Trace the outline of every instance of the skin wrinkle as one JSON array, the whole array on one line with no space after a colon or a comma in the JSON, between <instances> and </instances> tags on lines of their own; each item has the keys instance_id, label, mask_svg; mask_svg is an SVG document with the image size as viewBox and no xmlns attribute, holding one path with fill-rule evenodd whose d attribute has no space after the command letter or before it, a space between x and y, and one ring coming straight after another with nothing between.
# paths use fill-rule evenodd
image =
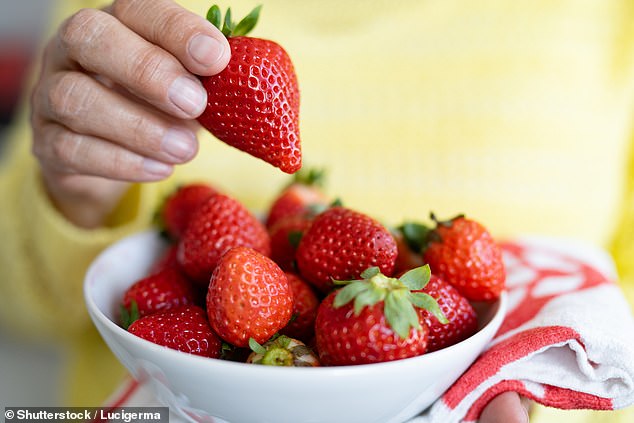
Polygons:
<instances>
[{"instance_id":1,"label":"skin wrinkle","mask_svg":"<svg viewBox=\"0 0 634 423\"><path fill-rule=\"evenodd\" d=\"M65 21L59 33L59 46L67 56L77 62L82 63L86 57L91 57L86 53L94 49L93 44L100 44L98 42L112 25L112 19L106 14L100 11L92 9L82 9Z\"/></svg>"},{"instance_id":2,"label":"skin wrinkle","mask_svg":"<svg viewBox=\"0 0 634 423\"><path fill-rule=\"evenodd\" d=\"M53 170L68 173L72 173L73 169L69 165L69 161L70 157L75 156L75 153L67 151L69 148L74 150L76 147L76 143L73 139L73 136L63 131L60 127L56 127L53 136L54 138L51 142L47 143L48 147L46 152L43 152L46 156L50 156L56 159L53 163L58 163Z\"/></svg>"},{"instance_id":3,"label":"skin wrinkle","mask_svg":"<svg viewBox=\"0 0 634 423\"><path fill-rule=\"evenodd\" d=\"M125 72L130 80L136 81L135 86L139 87L139 90L133 90L134 95L144 91L149 91L155 85L160 86L159 81L167 81L175 78L168 78L165 71L172 68L170 61L164 58L162 49L156 46L141 46L139 49L129 52L129 56L135 59L125 61L128 65Z\"/></svg>"},{"instance_id":4,"label":"skin wrinkle","mask_svg":"<svg viewBox=\"0 0 634 423\"><path fill-rule=\"evenodd\" d=\"M78 158L82 149L86 150L90 150L92 143L86 143L86 138L77 136L73 136L67 137L65 142L61 142L55 143L65 150L67 155L66 159L69 164L73 164L79 162Z\"/></svg>"},{"instance_id":5,"label":"skin wrinkle","mask_svg":"<svg viewBox=\"0 0 634 423\"><path fill-rule=\"evenodd\" d=\"M73 73L66 73L61 78L55 90L55 94L61 97L57 102L58 111L53 113L58 115L58 122L66 121L65 126L73 126L78 123L77 120L94 110L95 106L98 101L98 92L92 89L91 85L91 81L84 76Z\"/></svg>"},{"instance_id":6,"label":"skin wrinkle","mask_svg":"<svg viewBox=\"0 0 634 423\"><path fill-rule=\"evenodd\" d=\"M160 32L169 33L171 38L179 43L185 43L187 32L183 29L187 27L188 17L189 17L187 13L176 5L172 5L171 7L166 7L163 13L159 14L159 24L152 26L152 31L150 36L152 40L157 40L161 38Z\"/></svg>"},{"instance_id":7,"label":"skin wrinkle","mask_svg":"<svg viewBox=\"0 0 634 423\"><path fill-rule=\"evenodd\" d=\"M113 16L118 17L127 15L132 13L129 9L135 5L135 1L125 0L116 0L109 6L104 9L113 15Z\"/></svg>"},{"instance_id":8,"label":"skin wrinkle","mask_svg":"<svg viewBox=\"0 0 634 423\"><path fill-rule=\"evenodd\" d=\"M162 131L158 129L152 122L149 122L146 115L123 113L120 108L118 110L119 117L123 120L127 120L130 131L133 136L133 143L141 150L153 150L155 145L155 140L161 136ZM146 135L151 134L151 137Z\"/></svg>"}]
</instances>

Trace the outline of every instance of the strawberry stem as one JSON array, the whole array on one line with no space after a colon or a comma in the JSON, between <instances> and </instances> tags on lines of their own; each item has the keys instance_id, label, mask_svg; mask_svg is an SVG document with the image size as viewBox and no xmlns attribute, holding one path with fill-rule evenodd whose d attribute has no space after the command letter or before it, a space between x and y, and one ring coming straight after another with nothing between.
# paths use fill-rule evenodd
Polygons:
<instances>
[{"instance_id":1,"label":"strawberry stem","mask_svg":"<svg viewBox=\"0 0 634 423\"><path fill-rule=\"evenodd\" d=\"M358 316L365 307L374 305L381 301L385 301L383 311L388 324L398 336L404 339L408 337L410 329L421 330L421 325L414 307L428 310L442 322L448 322L435 299L427 294L413 291L419 291L424 288L429 281L431 274L429 264L410 270L398 279L383 275L377 267L370 267L361 274L361 280L343 281L334 281L336 285L345 285L336 295L332 305L337 308L354 301L353 306L354 314Z\"/></svg>"},{"instance_id":2,"label":"strawberry stem","mask_svg":"<svg viewBox=\"0 0 634 423\"><path fill-rule=\"evenodd\" d=\"M446 220L439 220L433 212L430 212L430 219L435 222L437 226L440 226L451 227L454 221L461 218L464 218L465 216L464 214L460 214Z\"/></svg>"},{"instance_id":3,"label":"strawberry stem","mask_svg":"<svg viewBox=\"0 0 634 423\"><path fill-rule=\"evenodd\" d=\"M253 352L247 361L255 364L275 366L313 367L319 365L319 363L316 355L313 351L300 341L282 335L272 339L261 345L251 337L249 341L249 345Z\"/></svg>"},{"instance_id":4,"label":"strawberry stem","mask_svg":"<svg viewBox=\"0 0 634 423\"><path fill-rule=\"evenodd\" d=\"M255 26L259 18L260 11L262 6L260 4L256 7L245 17L236 24L232 20L231 8L227 8L224 19L222 17L222 13L218 5L211 6L206 15L206 19L223 33L227 38L231 37L247 35Z\"/></svg>"},{"instance_id":5,"label":"strawberry stem","mask_svg":"<svg viewBox=\"0 0 634 423\"><path fill-rule=\"evenodd\" d=\"M279 347L272 347L265 353L260 363L264 365L281 366L293 366L293 354L289 351L283 348Z\"/></svg>"}]
</instances>

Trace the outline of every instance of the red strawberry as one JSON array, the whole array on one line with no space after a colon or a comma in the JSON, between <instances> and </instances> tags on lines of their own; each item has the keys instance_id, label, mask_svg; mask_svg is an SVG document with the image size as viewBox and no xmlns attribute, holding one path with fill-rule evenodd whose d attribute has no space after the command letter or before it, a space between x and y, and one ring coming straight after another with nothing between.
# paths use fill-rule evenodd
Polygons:
<instances>
[{"instance_id":1,"label":"red strawberry","mask_svg":"<svg viewBox=\"0 0 634 423\"><path fill-rule=\"evenodd\" d=\"M159 256L157 260L152 266L148 274L156 273L163 270L167 268L171 268L180 269L180 266L177 260L177 244L170 244L168 248Z\"/></svg>"},{"instance_id":2,"label":"red strawberry","mask_svg":"<svg viewBox=\"0 0 634 423\"><path fill-rule=\"evenodd\" d=\"M400 359L420 355L426 352L429 331L422 314L416 312L416 307L427 307L442 319L443 317L435 301L425 293L413 293L411 289L420 290L429 278L429 267L425 266L407 272L400 279L390 278L382 274L377 267L370 268L363 272L361 280L347 282L345 287L328 295L319 306L315 327L317 349L322 365L342 365L375 363Z\"/></svg>"},{"instance_id":3,"label":"red strawberry","mask_svg":"<svg viewBox=\"0 0 634 423\"><path fill-rule=\"evenodd\" d=\"M386 228L374 219L361 213L343 207L337 206L328 209L317 216L300 241L296 255L297 263L301 275L319 289L326 292L333 286L332 279L345 280L358 277L362 271L369 267L376 266L386 275L391 275L393 271L398 252L394 238Z\"/></svg>"},{"instance_id":4,"label":"red strawberry","mask_svg":"<svg viewBox=\"0 0 634 423\"><path fill-rule=\"evenodd\" d=\"M426 323L430 330L429 333L428 352L435 351L457 343L467 338L476 332L478 324L476 312L466 298L461 295L454 287L432 274L429 281L422 291L428 294L436 300L448 323L443 324L431 313L427 310L421 309L419 311L423 316Z\"/></svg>"},{"instance_id":5,"label":"red strawberry","mask_svg":"<svg viewBox=\"0 0 634 423\"><path fill-rule=\"evenodd\" d=\"M161 311L164 311L179 306L193 304L195 300L195 292L191 284L180 271L173 267L167 267L161 270L135 282L132 286L127 289L123 296L121 322L123 326L127 328L132 322L138 318Z\"/></svg>"},{"instance_id":6,"label":"red strawberry","mask_svg":"<svg viewBox=\"0 0 634 423\"><path fill-rule=\"evenodd\" d=\"M134 322L128 329L133 334L154 343L191 354L214 358L220 357L222 342L212 330L207 322L204 310L197 306L184 306L146 316Z\"/></svg>"},{"instance_id":7,"label":"red strawberry","mask_svg":"<svg viewBox=\"0 0 634 423\"><path fill-rule=\"evenodd\" d=\"M298 215L286 216L275 223L269 230L269 234L271 241L271 257L284 271L296 271L295 259L297 248L302 237L305 232L312 224L313 216L306 214Z\"/></svg>"},{"instance_id":8,"label":"red strawberry","mask_svg":"<svg viewBox=\"0 0 634 423\"><path fill-rule=\"evenodd\" d=\"M171 238L176 240L180 238L186 227L193 212L210 197L218 191L206 183L191 183L180 187L169 196L164 203L161 209L161 216L164 229Z\"/></svg>"},{"instance_id":9,"label":"red strawberry","mask_svg":"<svg viewBox=\"0 0 634 423\"><path fill-rule=\"evenodd\" d=\"M400 229L392 232L396 241L398 253L394 271L395 274L399 274L424 264L420 251L412 249L408 243L408 240Z\"/></svg>"},{"instance_id":10,"label":"red strawberry","mask_svg":"<svg viewBox=\"0 0 634 423\"><path fill-rule=\"evenodd\" d=\"M309 342L314 334L314 324L318 306L320 302L309 284L304 281L298 276L292 273L286 273L287 279L291 288L293 299L293 319L279 332L285 335L305 342Z\"/></svg>"},{"instance_id":11,"label":"red strawberry","mask_svg":"<svg viewBox=\"0 0 634 423\"><path fill-rule=\"evenodd\" d=\"M194 212L178 246L178 261L187 275L197 282L205 286L209 283L209 279L221 256L232 247L241 246L250 247L267 256L270 254L270 239L264 226L249 210L236 200L223 194L216 194L210 198Z\"/></svg>"},{"instance_id":12,"label":"red strawberry","mask_svg":"<svg viewBox=\"0 0 634 423\"><path fill-rule=\"evenodd\" d=\"M271 340L262 345L251 339L249 344L253 352L249 356L245 362L249 363L274 366L297 367L319 367L319 361L317 355L301 341L282 335Z\"/></svg>"},{"instance_id":13,"label":"red strawberry","mask_svg":"<svg viewBox=\"0 0 634 423\"><path fill-rule=\"evenodd\" d=\"M321 188L323 183L324 174L323 171L312 169L307 172L301 171L297 172L294 176L293 182L284 189L282 191L273 202L269 210L266 222L266 226L270 229L280 220L289 216L301 215L311 211L314 206L327 206L328 200Z\"/></svg>"},{"instance_id":14,"label":"red strawberry","mask_svg":"<svg viewBox=\"0 0 634 423\"><path fill-rule=\"evenodd\" d=\"M505 286L505 271L501 249L484 226L473 220L460 216L445 222L437 221L432 214L432 219L437 222L437 226L430 234L428 243L423 255L424 261L430 265L433 273L453 286L470 301L494 301L499 297Z\"/></svg>"},{"instance_id":15,"label":"red strawberry","mask_svg":"<svg viewBox=\"0 0 634 423\"><path fill-rule=\"evenodd\" d=\"M246 347L250 337L262 344L287 324L291 317L293 306L293 295L285 273L272 260L251 248L243 247L235 247L226 252L219 261L211 277L207 297L207 309L209 321L213 329L223 340L237 347Z\"/></svg>"},{"instance_id":16,"label":"red strawberry","mask_svg":"<svg viewBox=\"0 0 634 423\"><path fill-rule=\"evenodd\" d=\"M208 94L207 108L197 120L216 137L226 143L265 161L287 173L293 173L300 169L302 161L299 128L299 88L293 65L286 51L278 44L272 41L245 36L256 24L259 14L260 6L235 26L231 21L229 9L222 30L227 37L231 50L231 58L226 68L217 75L201 77L201 81ZM218 6L213 6L206 17L220 29L221 15Z\"/></svg>"}]
</instances>

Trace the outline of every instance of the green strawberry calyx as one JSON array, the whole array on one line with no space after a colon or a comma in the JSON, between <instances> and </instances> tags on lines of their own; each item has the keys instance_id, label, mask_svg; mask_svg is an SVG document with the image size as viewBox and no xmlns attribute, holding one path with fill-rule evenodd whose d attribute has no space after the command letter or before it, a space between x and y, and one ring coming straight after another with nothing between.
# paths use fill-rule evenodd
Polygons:
<instances>
[{"instance_id":1,"label":"green strawberry calyx","mask_svg":"<svg viewBox=\"0 0 634 423\"><path fill-rule=\"evenodd\" d=\"M321 168L302 168L294 174L291 184L300 184L310 186L315 186L321 188L323 188L325 184L326 173L325 169Z\"/></svg>"},{"instance_id":2,"label":"green strawberry calyx","mask_svg":"<svg viewBox=\"0 0 634 423\"><path fill-rule=\"evenodd\" d=\"M431 228L424 224L414 221L406 221L395 229L400 233L407 244L408 248L415 253L423 253L433 242L443 242L437 230L438 227L445 227L450 228L455 220L462 218L464 218L464 214L460 214L452 218L445 220L439 220L433 212L430 213L430 218L435 224L435 228Z\"/></svg>"},{"instance_id":3,"label":"green strawberry calyx","mask_svg":"<svg viewBox=\"0 0 634 423\"><path fill-rule=\"evenodd\" d=\"M316 354L302 342L284 335L280 335L271 339L262 345L252 338L249 339L249 346L253 352L248 359L249 363L273 366L298 367L314 367L319 365Z\"/></svg>"},{"instance_id":4,"label":"green strawberry calyx","mask_svg":"<svg viewBox=\"0 0 634 423\"><path fill-rule=\"evenodd\" d=\"M346 285L336 293L333 303L334 308L341 307L353 301L354 316L359 316L364 307L369 307L383 301L384 305L383 311L388 325L394 330L398 336L404 339L408 337L411 329L420 330L422 329L418 315L415 308L421 308L431 312L442 324L449 323L435 299L430 295L420 291L426 286L430 279L431 274L429 265L425 265L410 270L397 279L383 275L378 267L371 267L362 272L360 280L344 281L333 281L337 285Z\"/></svg>"},{"instance_id":5,"label":"green strawberry calyx","mask_svg":"<svg viewBox=\"0 0 634 423\"><path fill-rule=\"evenodd\" d=\"M127 330L131 324L140 318L140 315L137 302L133 299L130 303L129 308L122 305L120 307L120 322L122 327Z\"/></svg>"},{"instance_id":6,"label":"green strawberry calyx","mask_svg":"<svg viewBox=\"0 0 634 423\"><path fill-rule=\"evenodd\" d=\"M218 5L213 5L208 11L206 16L207 20L220 30L227 37L243 36L248 34L255 26L259 18L260 11L262 6L260 4L252 10L249 14L236 24L232 21L231 8L228 7L223 20L221 11Z\"/></svg>"},{"instance_id":7,"label":"green strawberry calyx","mask_svg":"<svg viewBox=\"0 0 634 423\"><path fill-rule=\"evenodd\" d=\"M396 231L400 233L411 251L418 253L422 252L427 247L432 229L421 223L413 221L407 221L396 227Z\"/></svg>"}]
</instances>

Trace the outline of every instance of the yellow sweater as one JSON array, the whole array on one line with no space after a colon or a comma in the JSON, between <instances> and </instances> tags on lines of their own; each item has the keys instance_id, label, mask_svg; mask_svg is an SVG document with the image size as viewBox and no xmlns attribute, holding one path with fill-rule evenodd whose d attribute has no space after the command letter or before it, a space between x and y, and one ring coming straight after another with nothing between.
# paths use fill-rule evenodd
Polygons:
<instances>
[{"instance_id":1,"label":"yellow sweater","mask_svg":"<svg viewBox=\"0 0 634 423\"><path fill-rule=\"evenodd\" d=\"M485 223L500 239L525 234L573 237L605 247L613 253L630 303L634 303L634 8L632 0L484 1L302 1L266 0L255 36L273 39L284 45L295 63L302 95L300 120L305 164L328 167L330 195L341 197L347 205L393 224L406 219L425 219L431 209L443 217L463 212ZM88 263L101 249L124 235L147 227L158 202L178 181L205 178L254 209L263 209L288 177L277 170L202 133L200 153L193 161L179 168L168 182L133 187L113 216L108 227L86 232L67 223L51 206L41 184L36 163L30 155L30 136L25 113L11 134L11 143L0 169L0 270L0 321L23 333L64 336L78 360L71 396L75 405L96 404L112 387L110 382L121 374L93 331L82 303L81 282ZM104 2L62 1L53 26L79 8ZM220 3L223 9L230 4L235 15L244 15L260 1L242 0ZM182 1L191 10L204 15L209 1ZM97 377L104 382L98 387L83 382ZM617 419L617 412L602 415Z\"/></svg>"}]
</instances>

